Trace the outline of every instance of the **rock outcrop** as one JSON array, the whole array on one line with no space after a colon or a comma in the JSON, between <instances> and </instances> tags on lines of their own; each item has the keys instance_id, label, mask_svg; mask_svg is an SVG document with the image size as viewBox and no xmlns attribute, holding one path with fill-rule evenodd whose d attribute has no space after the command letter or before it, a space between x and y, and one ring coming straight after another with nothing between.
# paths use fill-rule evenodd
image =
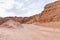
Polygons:
<instances>
[{"instance_id":1,"label":"rock outcrop","mask_svg":"<svg viewBox=\"0 0 60 40\"><path fill-rule=\"evenodd\" d=\"M53 22L60 21L60 1L55 1L57 2L51 3L46 5L44 10L41 14L40 20L42 20L42 22L51 22L52 21Z\"/></svg>"},{"instance_id":2,"label":"rock outcrop","mask_svg":"<svg viewBox=\"0 0 60 40\"><path fill-rule=\"evenodd\" d=\"M51 22L60 22L60 1L58 1L48 4L45 6L43 11L42 12L42 13L29 17L29 19L30 19L28 23L32 23L37 22L38 23Z\"/></svg>"},{"instance_id":3,"label":"rock outcrop","mask_svg":"<svg viewBox=\"0 0 60 40\"><path fill-rule=\"evenodd\" d=\"M18 22L13 20L9 20L0 25L0 27L11 28L18 28L23 26Z\"/></svg>"}]
</instances>

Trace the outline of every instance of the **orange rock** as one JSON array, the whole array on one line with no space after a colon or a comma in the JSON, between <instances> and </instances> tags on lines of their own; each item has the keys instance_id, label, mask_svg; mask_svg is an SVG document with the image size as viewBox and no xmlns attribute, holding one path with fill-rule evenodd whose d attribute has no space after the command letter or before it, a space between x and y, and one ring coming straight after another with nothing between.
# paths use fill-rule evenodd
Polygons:
<instances>
[{"instance_id":1,"label":"orange rock","mask_svg":"<svg viewBox=\"0 0 60 40\"><path fill-rule=\"evenodd\" d=\"M22 25L20 23L13 20L9 20L0 25L0 27L2 27L13 28L22 27Z\"/></svg>"}]
</instances>

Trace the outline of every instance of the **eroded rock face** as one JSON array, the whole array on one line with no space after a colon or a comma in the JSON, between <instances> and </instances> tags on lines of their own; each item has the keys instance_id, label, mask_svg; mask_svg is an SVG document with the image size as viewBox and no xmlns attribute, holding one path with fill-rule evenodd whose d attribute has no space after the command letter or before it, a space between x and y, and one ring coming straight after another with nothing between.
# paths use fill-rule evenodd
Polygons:
<instances>
[{"instance_id":1,"label":"eroded rock face","mask_svg":"<svg viewBox=\"0 0 60 40\"><path fill-rule=\"evenodd\" d=\"M47 22L51 22L60 21L60 1L55 1L57 2L51 3L46 5L44 10L41 14L41 19L40 20Z\"/></svg>"},{"instance_id":2,"label":"eroded rock face","mask_svg":"<svg viewBox=\"0 0 60 40\"><path fill-rule=\"evenodd\" d=\"M33 20L36 20L33 22L37 22L36 21L41 23L41 22L45 23L43 22L60 22L60 1L57 1L46 5L44 9L41 14L38 14L33 16ZM28 22L32 22L31 23L34 21L31 21L32 19Z\"/></svg>"},{"instance_id":3,"label":"eroded rock face","mask_svg":"<svg viewBox=\"0 0 60 40\"><path fill-rule=\"evenodd\" d=\"M44 9L41 14L38 14L31 17L29 18L33 18L27 23L32 23L37 22L41 23L42 21L42 23L47 22L60 22L60 1L57 1L46 5Z\"/></svg>"}]
</instances>

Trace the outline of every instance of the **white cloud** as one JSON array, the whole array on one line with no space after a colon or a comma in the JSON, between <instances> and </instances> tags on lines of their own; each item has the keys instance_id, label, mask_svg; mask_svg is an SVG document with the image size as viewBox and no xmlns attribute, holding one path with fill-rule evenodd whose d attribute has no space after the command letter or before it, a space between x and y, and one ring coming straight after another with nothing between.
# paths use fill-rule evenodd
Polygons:
<instances>
[{"instance_id":1,"label":"white cloud","mask_svg":"<svg viewBox=\"0 0 60 40\"><path fill-rule=\"evenodd\" d=\"M17 9L21 8L25 5L23 3L15 2L16 8Z\"/></svg>"},{"instance_id":2,"label":"white cloud","mask_svg":"<svg viewBox=\"0 0 60 40\"><path fill-rule=\"evenodd\" d=\"M1 8L0 9L0 16L3 17L10 16L14 16L14 13L12 12L7 12L5 9Z\"/></svg>"},{"instance_id":3,"label":"white cloud","mask_svg":"<svg viewBox=\"0 0 60 40\"><path fill-rule=\"evenodd\" d=\"M0 0L0 16L4 17L9 16L30 16L40 12L42 9L44 5L45 4L52 1L53 0L49 1L45 2L47 3L43 3L47 0L15 0L17 1L13 0ZM9 10L10 10L10 12L6 11ZM20 2L21 1L23 2ZM13 6L14 5L16 6ZM15 7L15 8L14 9L14 7Z\"/></svg>"},{"instance_id":4,"label":"white cloud","mask_svg":"<svg viewBox=\"0 0 60 40\"><path fill-rule=\"evenodd\" d=\"M28 1L30 0L26 0L24 1Z\"/></svg>"},{"instance_id":5,"label":"white cloud","mask_svg":"<svg viewBox=\"0 0 60 40\"><path fill-rule=\"evenodd\" d=\"M0 16L4 17L12 15L14 15L14 13L12 12L8 12L7 9L9 9L13 7L14 1L15 0L0 0Z\"/></svg>"},{"instance_id":6,"label":"white cloud","mask_svg":"<svg viewBox=\"0 0 60 40\"><path fill-rule=\"evenodd\" d=\"M14 0L0 0L1 4L0 2L0 6L6 9L8 9L12 8L13 4L14 4Z\"/></svg>"}]
</instances>

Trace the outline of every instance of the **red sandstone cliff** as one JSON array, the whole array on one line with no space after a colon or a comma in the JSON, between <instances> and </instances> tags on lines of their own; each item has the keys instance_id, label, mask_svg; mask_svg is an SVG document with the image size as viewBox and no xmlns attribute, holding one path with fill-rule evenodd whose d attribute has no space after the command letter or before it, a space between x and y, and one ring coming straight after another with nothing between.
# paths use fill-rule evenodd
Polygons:
<instances>
[{"instance_id":1,"label":"red sandstone cliff","mask_svg":"<svg viewBox=\"0 0 60 40\"><path fill-rule=\"evenodd\" d=\"M48 4L45 6L43 11L42 12L42 13L32 16L28 19L30 19L28 23L39 22L39 23L44 22L57 22L58 21L59 23L60 19L60 1L58 1Z\"/></svg>"}]
</instances>

